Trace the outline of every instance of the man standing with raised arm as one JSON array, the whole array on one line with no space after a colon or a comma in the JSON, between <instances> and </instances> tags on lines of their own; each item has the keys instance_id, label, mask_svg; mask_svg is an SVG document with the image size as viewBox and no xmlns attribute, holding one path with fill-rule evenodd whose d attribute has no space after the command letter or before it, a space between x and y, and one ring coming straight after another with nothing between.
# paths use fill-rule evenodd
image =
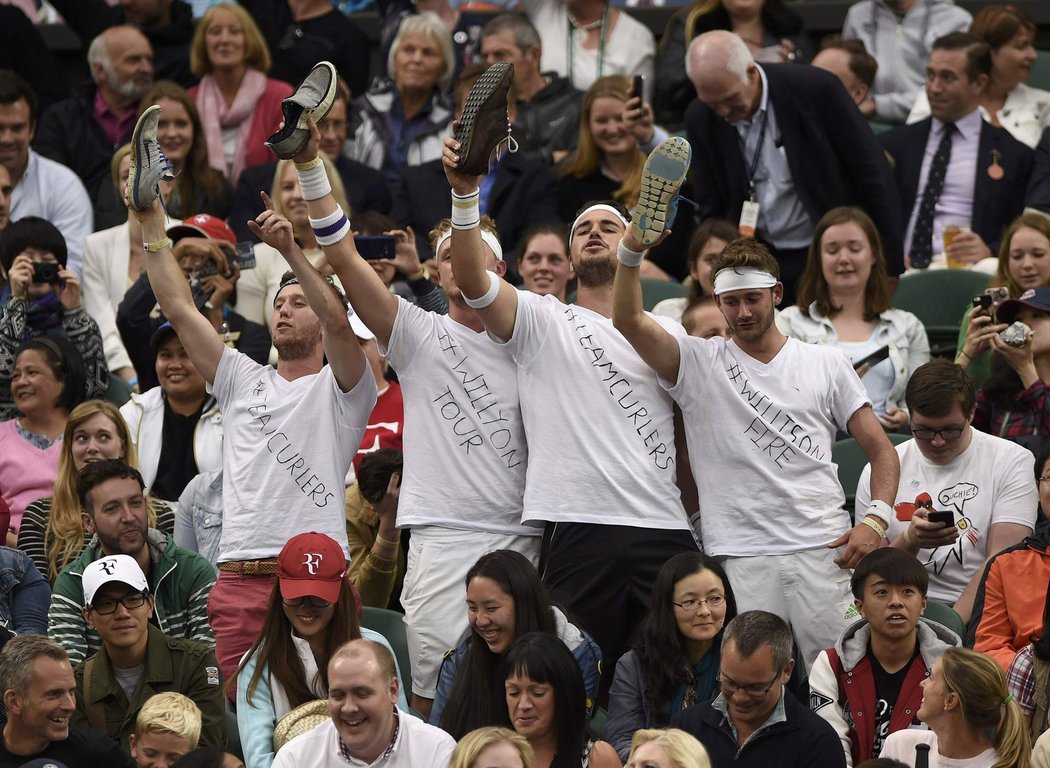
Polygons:
<instances>
[{"instance_id":1,"label":"man standing with raised arm","mask_svg":"<svg viewBox=\"0 0 1050 768\"><path fill-rule=\"evenodd\" d=\"M486 159L490 147L479 146L477 125L497 123L501 105L495 95L474 100L473 92L461 123L476 127L461 143L446 138L443 158L452 193L452 273L467 305L474 307L490 335L501 341L514 358L530 457L526 480L523 521L545 526L540 572L557 599L574 614L602 648L606 681L610 680L617 658L626 650L630 631L646 612L655 574L670 555L698 549L675 482L677 469L671 400L659 385L656 377L610 322L616 249L628 226L624 214L609 204L592 205L579 215L570 232L571 259L578 278L577 302L566 306L553 297L519 292L488 268L479 223L479 176L459 169L476 165L476 154ZM656 318L671 332L686 333L677 322ZM478 115L467 115L473 102Z\"/></svg>"},{"instance_id":2,"label":"man standing with raised arm","mask_svg":"<svg viewBox=\"0 0 1050 768\"><path fill-rule=\"evenodd\" d=\"M155 140L159 106L144 111L134 133L128 192L129 208L142 225L149 279L166 318L175 329L218 402L224 418L223 469L223 524L218 562L220 575L209 601L209 616L215 636L217 657L227 679L234 677L237 664L260 629L277 569L276 558L287 540L304 531L318 531L345 543L344 481L376 399L376 384L348 320L341 294L308 263L294 239L290 223L272 209L272 204L250 225L257 236L280 252L295 274L288 273L274 300L272 338L278 353L277 369L260 365L225 345L208 320L195 308L185 276L173 257L156 188L169 167Z\"/></svg>"},{"instance_id":3,"label":"man standing with raised arm","mask_svg":"<svg viewBox=\"0 0 1050 768\"><path fill-rule=\"evenodd\" d=\"M539 551L539 530L521 524L522 502L528 453L519 408L515 363L508 352L490 340L477 313L467 305L452 275L450 228L446 220L434 230L439 278L449 300L448 316L426 311L391 293L368 262L357 252L346 216L332 196L325 169L317 157L319 134L311 125L311 139L294 158L316 236L360 318L372 330L399 377L405 402L404 473L397 513L398 526L413 529L402 598L406 614L412 670L413 707L429 715L443 654L457 645L468 624L464 583L467 572L481 555L493 550L511 548L537 562ZM502 274L507 267L491 224L481 234L484 267Z\"/></svg>"},{"instance_id":4,"label":"man standing with raised arm","mask_svg":"<svg viewBox=\"0 0 1050 768\"><path fill-rule=\"evenodd\" d=\"M740 611L767 610L789 622L808 668L822 649L831 645L852 618L849 569L867 552L882 545L900 471L895 452L873 412L861 382L840 350L787 339L774 324L774 309L783 296L777 261L755 240L738 240L728 245L712 268L715 299L733 333L731 340L673 336L643 311L638 266L645 254L634 239L624 238L617 254L613 321L682 409L691 464L703 507L700 520L706 553L727 558L725 565ZM837 428L850 431L874 466L871 504L865 517L851 530L831 453ZM643 173L642 196L653 186L652 158Z\"/></svg>"}]
</instances>

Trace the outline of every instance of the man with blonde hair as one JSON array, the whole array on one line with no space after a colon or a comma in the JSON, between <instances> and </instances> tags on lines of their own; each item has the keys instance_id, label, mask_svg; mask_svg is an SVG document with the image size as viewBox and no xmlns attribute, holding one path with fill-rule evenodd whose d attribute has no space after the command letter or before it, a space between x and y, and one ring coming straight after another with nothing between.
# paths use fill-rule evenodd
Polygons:
<instances>
[{"instance_id":1,"label":"man with blonde hair","mask_svg":"<svg viewBox=\"0 0 1050 768\"><path fill-rule=\"evenodd\" d=\"M150 697L143 705L136 719L135 730L130 737L130 753L137 763L138 768L167 768L184 755L197 747L202 727L201 711L191 699L179 692L163 692Z\"/></svg>"}]
</instances>

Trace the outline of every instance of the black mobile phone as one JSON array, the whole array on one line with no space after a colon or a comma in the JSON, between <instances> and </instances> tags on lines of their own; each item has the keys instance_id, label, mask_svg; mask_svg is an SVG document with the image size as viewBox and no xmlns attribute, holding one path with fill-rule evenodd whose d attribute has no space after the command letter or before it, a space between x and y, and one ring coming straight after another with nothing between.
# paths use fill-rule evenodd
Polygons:
<instances>
[{"instance_id":1,"label":"black mobile phone","mask_svg":"<svg viewBox=\"0 0 1050 768\"><path fill-rule=\"evenodd\" d=\"M395 255L396 241L395 236L380 235L376 236L354 236L354 243L361 256L366 260L393 259Z\"/></svg>"},{"instance_id":2,"label":"black mobile phone","mask_svg":"<svg viewBox=\"0 0 1050 768\"><path fill-rule=\"evenodd\" d=\"M950 510L932 510L927 514L927 519L931 522L942 522L949 526L954 525L954 513Z\"/></svg>"},{"instance_id":3,"label":"black mobile phone","mask_svg":"<svg viewBox=\"0 0 1050 768\"><path fill-rule=\"evenodd\" d=\"M236 249L234 259L242 271L243 270L252 269L256 267L256 258L254 252L252 241L239 241L236 245Z\"/></svg>"},{"instance_id":4,"label":"black mobile phone","mask_svg":"<svg viewBox=\"0 0 1050 768\"><path fill-rule=\"evenodd\" d=\"M635 75L633 78L632 88L633 96L640 97L644 103L644 83L645 79L644 75Z\"/></svg>"},{"instance_id":5,"label":"black mobile phone","mask_svg":"<svg viewBox=\"0 0 1050 768\"><path fill-rule=\"evenodd\" d=\"M890 351L888 344L853 364L854 370L858 370L866 366L868 369L889 358Z\"/></svg>"},{"instance_id":6,"label":"black mobile phone","mask_svg":"<svg viewBox=\"0 0 1050 768\"><path fill-rule=\"evenodd\" d=\"M58 274L61 267L58 263L50 262L34 262L32 282L38 284L55 284L59 282L59 278Z\"/></svg>"},{"instance_id":7,"label":"black mobile phone","mask_svg":"<svg viewBox=\"0 0 1050 768\"><path fill-rule=\"evenodd\" d=\"M982 309L989 310L992 304L992 297L986 293L973 296L972 300L972 304L975 309Z\"/></svg>"}]
</instances>

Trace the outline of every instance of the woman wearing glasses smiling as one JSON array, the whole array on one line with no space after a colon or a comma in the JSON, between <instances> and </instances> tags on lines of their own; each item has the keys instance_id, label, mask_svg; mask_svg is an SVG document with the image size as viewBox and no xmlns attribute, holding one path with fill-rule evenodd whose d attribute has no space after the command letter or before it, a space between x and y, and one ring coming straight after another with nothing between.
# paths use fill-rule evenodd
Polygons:
<instances>
[{"instance_id":1,"label":"woman wearing glasses smiling","mask_svg":"<svg viewBox=\"0 0 1050 768\"><path fill-rule=\"evenodd\" d=\"M327 665L334 651L350 640L364 637L390 647L383 635L359 626L355 596L346 575L347 563L343 550L335 540L323 534L311 532L298 535L287 541L277 560L277 576L261 632L243 659L237 673L237 721L247 768L270 768L275 756L273 737L277 722L294 709L309 702L328 697ZM408 706L403 693L399 692L398 707L407 711Z\"/></svg>"},{"instance_id":2,"label":"woman wearing glasses smiling","mask_svg":"<svg viewBox=\"0 0 1050 768\"><path fill-rule=\"evenodd\" d=\"M732 589L722 568L713 559L698 553L681 553L669 559L660 570L654 583L650 611L640 624L632 650L620 658L610 693L606 737L625 761L630 754L632 735L641 728L665 727L673 714L691 705L709 700L717 692L716 676L719 666L719 651L724 626L736 616L737 611Z\"/></svg>"}]
</instances>

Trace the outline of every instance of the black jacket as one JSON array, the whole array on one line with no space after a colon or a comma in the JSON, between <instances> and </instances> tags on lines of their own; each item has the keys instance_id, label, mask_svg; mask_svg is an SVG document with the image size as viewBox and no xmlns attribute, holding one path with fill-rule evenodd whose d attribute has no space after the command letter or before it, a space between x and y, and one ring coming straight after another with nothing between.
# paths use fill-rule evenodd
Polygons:
<instances>
[{"instance_id":1,"label":"black jacket","mask_svg":"<svg viewBox=\"0 0 1050 768\"><path fill-rule=\"evenodd\" d=\"M1026 205L1050 213L1050 128L1044 131L1040 141L1035 150L1035 159L1026 199Z\"/></svg>"},{"instance_id":2,"label":"black jacket","mask_svg":"<svg viewBox=\"0 0 1050 768\"><path fill-rule=\"evenodd\" d=\"M583 92L575 89L567 78L560 77L553 71L543 75L551 80L528 101L517 100L515 117L512 126L512 131L521 151L534 153L546 161L551 163L553 151L561 150L572 151L577 147Z\"/></svg>"}]
</instances>

